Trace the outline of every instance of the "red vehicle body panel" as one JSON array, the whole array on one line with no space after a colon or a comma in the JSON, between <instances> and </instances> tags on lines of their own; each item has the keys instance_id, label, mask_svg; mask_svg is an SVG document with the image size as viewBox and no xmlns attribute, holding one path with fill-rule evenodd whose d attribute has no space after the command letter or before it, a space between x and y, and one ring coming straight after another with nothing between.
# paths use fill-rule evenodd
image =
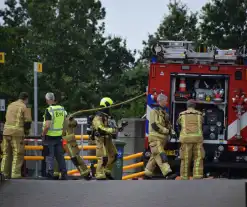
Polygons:
<instances>
[{"instance_id":1,"label":"red vehicle body panel","mask_svg":"<svg viewBox=\"0 0 247 207\"><path fill-rule=\"evenodd\" d=\"M235 110L234 112L232 99L236 95L234 90L241 89L247 94L247 66L243 65L218 65L219 69L218 71L210 71L210 65L186 65L190 66L190 70L182 70L182 64L168 64L152 63L150 66L148 86L148 94L153 94L155 90L157 94L163 93L167 95L170 99L173 94L171 94L171 73L189 74L222 75L229 75L228 102L228 116L226 121L228 130L228 137L224 137L228 144L242 144L247 145L247 114L246 110L242 115L241 128L241 134L244 139L236 140L235 135L236 135L235 131L237 130L237 124L236 122L237 118L237 114ZM235 80L235 71L242 71L242 80Z\"/></svg>"}]
</instances>

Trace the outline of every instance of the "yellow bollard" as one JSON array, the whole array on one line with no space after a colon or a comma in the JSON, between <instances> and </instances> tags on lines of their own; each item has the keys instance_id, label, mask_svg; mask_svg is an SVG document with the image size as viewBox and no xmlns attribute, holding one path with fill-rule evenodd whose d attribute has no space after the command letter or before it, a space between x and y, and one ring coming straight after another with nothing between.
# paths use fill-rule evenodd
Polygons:
<instances>
[{"instance_id":1,"label":"yellow bollard","mask_svg":"<svg viewBox=\"0 0 247 207\"><path fill-rule=\"evenodd\" d=\"M76 140L81 140L82 136L81 138L81 135L75 135ZM88 140L89 136L90 135L83 135L83 140Z\"/></svg>"},{"instance_id":2,"label":"yellow bollard","mask_svg":"<svg viewBox=\"0 0 247 207\"><path fill-rule=\"evenodd\" d=\"M36 146L26 145L25 148L25 150L43 150L43 146Z\"/></svg>"},{"instance_id":3,"label":"yellow bollard","mask_svg":"<svg viewBox=\"0 0 247 207\"><path fill-rule=\"evenodd\" d=\"M143 171L141 172L140 172L128 175L122 177L122 180L126 180L139 177L144 176L144 171Z\"/></svg>"},{"instance_id":4,"label":"yellow bollard","mask_svg":"<svg viewBox=\"0 0 247 207\"><path fill-rule=\"evenodd\" d=\"M40 160L44 160L44 157L42 156L24 156L24 160L37 160L35 161ZM80 156L85 160L96 160L97 159L96 156ZM64 160L68 160L72 159L68 156L63 157L66 159Z\"/></svg>"},{"instance_id":5,"label":"yellow bollard","mask_svg":"<svg viewBox=\"0 0 247 207\"><path fill-rule=\"evenodd\" d=\"M85 160L97 160L97 157L95 156L80 156ZM70 160L71 158L69 156L65 156L65 160Z\"/></svg>"},{"instance_id":6,"label":"yellow bollard","mask_svg":"<svg viewBox=\"0 0 247 207\"><path fill-rule=\"evenodd\" d=\"M44 160L44 157L42 156L24 156L24 160L34 160L32 161Z\"/></svg>"},{"instance_id":7,"label":"yellow bollard","mask_svg":"<svg viewBox=\"0 0 247 207\"><path fill-rule=\"evenodd\" d=\"M76 169L68 171L67 172L68 175L72 175L76 173L78 173L80 172ZM87 166L87 168L90 168L90 166Z\"/></svg>"},{"instance_id":8,"label":"yellow bollard","mask_svg":"<svg viewBox=\"0 0 247 207\"><path fill-rule=\"evenodd\" d=\"M124 161L133 159L137 158L142 157L143 153L141 152L139 153L138 153L130 155L123 157L123 159Z\"/></svg>"},{"instance_id":9,"label":"yellow bollard","mask_svg":"<svg viewBox=\"0 0 247 207\"><path fill-rule=\"evenodd\" d=\"M123 166L123 170L126 170L140 167L144 166L144 162L139 162L137 163L132 164L125 166Z\"/></svg>"},{"instance_id":10,"label":"yellow bollard","mask_svg":"<svg viewBox=\"0 0 247 207\"><path fill-rule=\"evenodd\" d=\"M129 165L123 167L123 170L134 169L132 168L142 167L144 164L144 162L140 162L136 163ZM72 174L80 172L76 169L72 170L67 172L70 174ZM94 167L97 167L97 164L95 164ZM89 165L88 167L90 167Z\"/></svg>"},{"instance_id":11,"label":"yellow bollard","mask_svg":"<svg viewBox=\"0 0 247 207\"><path fill-rule=\"evenodd\" d=\"M82 149L83 147L83 150L96 150L96 146L94 145L90 146L90 145L86 146L79 146L79 149Z\"/></svg>"},{"instance_id":12,"label":"yellow bollard","mask_svg":"<svg viewBox=\"0 0 247 207\"><path fill-rule=\"evenodd\" d=\"M26 145L25 148L25 150L43 150L43 146L38 146ZM96 146L79 146L79 149L88 150L96 150Z\"/></svg>"}]
</instances>

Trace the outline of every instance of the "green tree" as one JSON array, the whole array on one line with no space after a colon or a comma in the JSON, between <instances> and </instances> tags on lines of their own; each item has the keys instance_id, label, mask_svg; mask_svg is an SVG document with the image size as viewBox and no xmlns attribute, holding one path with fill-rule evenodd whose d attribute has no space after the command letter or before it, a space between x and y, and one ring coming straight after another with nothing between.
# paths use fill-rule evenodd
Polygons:
<instances>
[{"instance_id":1,"label":"green tree","mask_svg":"<svg viewBox=\"0 0 247 207\"><path fill-rule=\"evenodd\" d=\"M140 63L137 63L135 67L131 68L123 73L120 83L119 88L121 88L121 91L122 101L125 101L137 96L145 92L146 90L148 79L148 64L143 63L139 62ZM119 118L124 117L142 117L145 113L145 111L146 97L144 96L134 101L127 104L122 105L121 109L115 110L114 109L114 113L115 117Z\"/></svg>"},{"instance_id":2,"label":"green tree","mask_svg":"<svg viewBox=\"0 0 247 207\"><path fill-rule=\"evenodd\" d=\"M168 5L168 9L169 11L168 15L165 15L163 20L155 33L148 36L148 41L143 41L144 47L143 51L141 53L141 58L137 62L135 67L125 72L122 78L121 83L129 85L125 89L124 94L127 99L136 95L143 93L147 87L149 66L149 61L152 55L150 49L153 44L159 39L168 40L189 40L196 41L199 35L197 25L198 21L197 17L197 13L189 12L188 7L180 1L172 0ZM145 110L146 98L142 98L137 101L124 106L120 112L115 112L118 116L123 115L126 117L131 117L136 116L140 117L145 114Z\"/></svg>"},{"instance_id":3,"label":"green tree","mask_svg":"<svg viewBox=\"0 0 247 207\"><path fill-rule=\"evenodd\" d=\"M28 81L27 61L25 57L26 48L24 44L24 39L27 34L27 29L25 25L26 18L26 14L21 5L19 7L16 0L6 0L5 4L7 8L3 10L0 10L0 16L3 20L3 23L0 27L0 33L1 37L0 42L0 50L6 53L6 63L0 66L0 90L10 96L16 97L20 91L24 90L26 91L30 90L31 87ZM20 0L20 4L24 3Z\"/></svg>"},{"instance_id":4,"label":"green tree","mask_svg":"<svg viewBox=\"0 0 247 207\"><path fill-rule=\"evenodd\" d=\"M126 48L126 42L118 37L104 37L104 23L105 11L100 1L55 0L43 1L35 0L21 1L18 7L15 0L6 1L7 9L1 12L4 22L4 26L2 35L10 41L15 40L13 47L8 44L6 50L13 51L14 48L16 52L12 59L8 58L8 63L4 66L8 68L2 77L7 77L11 79L11 85L16 82L18 86L13 88L9 93L13 91L24 90L28 91L33 98L33 62L43 62L43 72L38 74L39 88L39 113L42 114L46 105L44 101L44 94L49 91L55 92L61 104L65 106L68 111L73 111L85 108L90 108L98 105L100 98L109 94L117 101L123 99L117 89L120 84L121 77L125 71L132 67L134 63L133 53ZM10 27L15 32L24 29L25 33L17 39L10 37L12 30L8 30ZM18 72L18 67L23 65L24 69ZM1 84L7 87L6 81ZM7 75L12 74L13 78ZM28 85L28 88L23 86Z\"/></svg>"},{"instance_id":5,"label":"green tree","mask_svg":"<svg viewBox=\"0 0 247 207\"><path fill-rule=\"evenodd\" d=\"M141 54L142 59L146 59L146 58L150 59L151 55L152 55L150 49L153 44L159 39L166 40L176 40L180 41L184 40L193 41L197 41L199 36L199 34L197 26L198 20L197 15L198 17L197 11L196 13L190 12L186 4L183 3L179 0L170 0L170 4L169 2L168 7L169 12L168 15L165 15L164 18L161 23L157 30L153 35L149 35L148 40L149 41L143 41L144 47L144 48Z\"/></svg>"},{"instance_id":6,"label":"green tree","mask_svg":"<svg viewBox=\"0 0 247 207\"><path fill-rule=\"evenodd\" d=\"M95 80L99 70L99 64L103 53L101 45L105 42L102 36L104 29L104 25L99 25L98 22L104 19L105 13L104 9L99 1L54 0L50 1L29 0L27 7L26 6L29 16L29 22L30 28L28 36L28 47L33 53L33 58L44 63L44 72L39 75L39 84L40 103L44 103L43 99L45 92L50 91L55 92L61 103L65 106L68 111L73 111L78 109L90 107L93 99ZM43 105L45 108L45 104L41 104L41 110Z\"/></svg>"},{"instance_id":7,"label":"green tree","mask_svg":"<svg viewBox=\"0 0 247 207\"><path fill-rule=\"evenodd\" d=\"M70 39L66 46L66 50L61 51L61 55L68 51L69 57L67 54L68 62L68 70L63 72L68 77L73 77L73 81L70 88L66 92L71 111L83 108L97 107L99 101L102 96L107 96L111 91L112 98L117 101L122 95L113 90L117 88L116 82L117 83L122 73L134 63L134 58L132 53L126 49L126 43L121 38L115 37L104 37L104 23L99 24L99 21L104 19L105 15L105 11L100 2L101 1L88 1L86 4L78 1L71 0L69 1L64 1L64 5L70 2L73 9L72 11L63 10L62 14L64 17L59 21L64 22L65 16L74 12L73 21L69 22L65 29L69 31L64 38L63 36L60 41L71 38ZM58 33L64 34L64 29ZM61 61L61 56L57 58ZM73 5L72 3L76 4L78 5ZM87 9L89 13L87 14Z\"/></svg>"},{"instance_id":8,"label":"green tree","mask_svg":"<svg viewBox=\"0 0 247 207\"><path fill-rule=\"evenodd\" d=\"M120 37L108 37L105 42L103 46L103 50L105 51L105 55L102 62L101 67L102 71L101 76L99 80L98 86L100 93L99 93L101 97L110 96L115 102L119 102L125 99L124 93L126 86L126 82L124 82L123 77L126 71L130 70L134 65L135 59L133 53L126 48L126 41L121 39Z\"/></svg>"},{"instance_id":9,"label":"green tree","mask_svg":"<svg viewBox=\"0 0 247 207\"><path fill-rule=\"evenodd\" d=\"M202 21L200 26L201 34L201 39L207 43L207 44L211 44L216 46L220 48L235 48L246 44L247 36L247 15L246 17L247 1L245 0L213 0L206 4L202 9L201 19Z\"/></svg>"}]
</instances>

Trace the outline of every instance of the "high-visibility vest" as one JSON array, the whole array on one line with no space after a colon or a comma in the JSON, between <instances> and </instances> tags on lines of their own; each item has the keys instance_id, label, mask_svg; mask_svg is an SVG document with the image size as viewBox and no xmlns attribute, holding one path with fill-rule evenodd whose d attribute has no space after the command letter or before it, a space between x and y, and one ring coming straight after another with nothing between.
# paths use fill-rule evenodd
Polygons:
<instances>
[{"instance_id":1,"label":"high-visibility vest","mask_svg":"<svg viewBox=\"0 0 247 207\"><path fill-rule=\"evenodd\" d=\"M51 123L52 121L50 128L48 130L47 135L50 136L62 136L63 130L64 120L66 113L63 107L59 105L55 105L53 106L49 106L47 109L50 114L52 118ZM44 114L43 129L45 125L45 116Z\"/></svg>"}]
</instances>

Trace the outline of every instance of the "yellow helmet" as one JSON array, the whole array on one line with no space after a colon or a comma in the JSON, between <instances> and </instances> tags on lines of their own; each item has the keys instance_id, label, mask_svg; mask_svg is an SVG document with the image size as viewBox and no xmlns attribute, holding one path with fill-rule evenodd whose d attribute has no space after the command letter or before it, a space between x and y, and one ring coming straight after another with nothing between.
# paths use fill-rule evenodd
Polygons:
<instances>
[{"instance_id":1,"label":"yellow helmet","mask_svg":"<svg viewBox=\"0 0 247 207\"><path fill-rule=\"evenodd\" d=\"M113 103L112 99L108 97L105 97L101 99L100 104L101 107L107 107L112 105Z\"/></svg>"}]
</instances>

